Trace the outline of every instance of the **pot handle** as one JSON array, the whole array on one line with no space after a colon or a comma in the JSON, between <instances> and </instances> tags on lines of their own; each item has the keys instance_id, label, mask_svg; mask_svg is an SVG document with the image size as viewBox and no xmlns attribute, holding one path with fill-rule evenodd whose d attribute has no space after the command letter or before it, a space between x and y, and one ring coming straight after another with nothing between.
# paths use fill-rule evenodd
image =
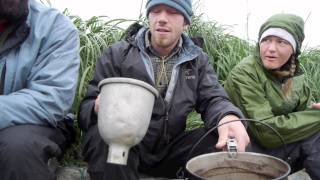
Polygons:
<instances>
[{"instance_id":1,"label":"pot handle","mask_svg":"<svg viewBox=\"0 0 320 180\"><path fill-rule=\"evenodd\" d=\"M237 145L237 141L236 139L232 137L233 138L228 138L227 143L227 149L229 157L235 159L237 155L238 149Z\"/></svg>"}]
</instances>

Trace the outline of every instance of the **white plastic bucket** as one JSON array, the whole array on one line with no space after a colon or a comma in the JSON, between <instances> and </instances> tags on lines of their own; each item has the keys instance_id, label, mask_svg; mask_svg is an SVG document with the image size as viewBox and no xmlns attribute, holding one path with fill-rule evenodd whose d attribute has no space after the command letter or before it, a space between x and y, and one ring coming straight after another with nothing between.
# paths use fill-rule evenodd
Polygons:
<instances>
[{"instance_id":1,"label":"white plastic bucket","mask_svg":"<svg viewBox=\"0 0 320 180\"><path fill-rule=\"evenodd\" d=\"M155 99L158 95L157 90L150 85L142 81L129 78L108 78L103 80L99 83L100 95L100 102L98 116L98 126L99 132L102 138L109 146L109 150L107 162L126 165L128 156L129 149L140 142L146 133L148 128L154 104Z\"/></svg>"}]
</instances>

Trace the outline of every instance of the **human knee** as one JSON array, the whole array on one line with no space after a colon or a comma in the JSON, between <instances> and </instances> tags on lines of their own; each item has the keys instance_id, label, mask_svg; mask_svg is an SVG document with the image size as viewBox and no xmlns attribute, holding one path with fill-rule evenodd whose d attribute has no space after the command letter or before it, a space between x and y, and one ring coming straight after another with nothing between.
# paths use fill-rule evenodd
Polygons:
<instances>
[{"instance_id":1,"label":"human knee","mask_svg":"<svg viewBox=\"0 0 320 180\"><path fill-rule=\"evenodd\" d=\"M35 149L31 146L33 145L24 139L26 138L22 138L12 137L10 138L0 138L0 142L1 146L0 149L1 155L8 157L16 157L22 155L26 155L28 151Z\"/></svg>"}]
</instances>

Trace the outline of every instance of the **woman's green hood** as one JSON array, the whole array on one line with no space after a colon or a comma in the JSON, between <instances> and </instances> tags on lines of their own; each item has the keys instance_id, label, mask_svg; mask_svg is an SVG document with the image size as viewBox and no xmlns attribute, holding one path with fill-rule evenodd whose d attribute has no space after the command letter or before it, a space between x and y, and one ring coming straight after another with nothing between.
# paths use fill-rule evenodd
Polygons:
<instances>
[{"instance_id":1,"label":"woman's green hood","mask_svg":"<svg viewBox=\"0 0 320 180\"><path fill-rule=\"evenodd\" d=\"M259 43L261 36L267 29L272 28L280 28L285 30L291 34L294 38L296 43L296 57L301 53L301 49L302 43L305 37L304 32L304 22L302 18L296 15L292 14L286 14L282 13L280 14L276 14L270 17L260 28L258 41L257 50L259 50Z\"/></svg>"}]
</instances>

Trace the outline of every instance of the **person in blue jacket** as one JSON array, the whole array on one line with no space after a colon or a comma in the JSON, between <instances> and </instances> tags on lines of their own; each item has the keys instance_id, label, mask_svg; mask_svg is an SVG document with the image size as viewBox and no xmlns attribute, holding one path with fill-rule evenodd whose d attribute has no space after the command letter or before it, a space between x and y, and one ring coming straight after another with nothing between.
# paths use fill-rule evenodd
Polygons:
<instances>
[{"instance_id":1,"label":"person in blue jacket","mask_svg":"<svg viewBox=\"0 0 320 180\"><path fill-rule=\"evenodd\" d=\"M79 55L79 43L78 32L70 20L58 11L52 8L47 7L35 0L0 0L0 180L52 180L56 178L54 172L48 168L48 160L53 157L59 157L62 153L71 138L71 132L67 120L72 120L69 115L75 95L80 60Z\"/></svg>"}]
</instances>

